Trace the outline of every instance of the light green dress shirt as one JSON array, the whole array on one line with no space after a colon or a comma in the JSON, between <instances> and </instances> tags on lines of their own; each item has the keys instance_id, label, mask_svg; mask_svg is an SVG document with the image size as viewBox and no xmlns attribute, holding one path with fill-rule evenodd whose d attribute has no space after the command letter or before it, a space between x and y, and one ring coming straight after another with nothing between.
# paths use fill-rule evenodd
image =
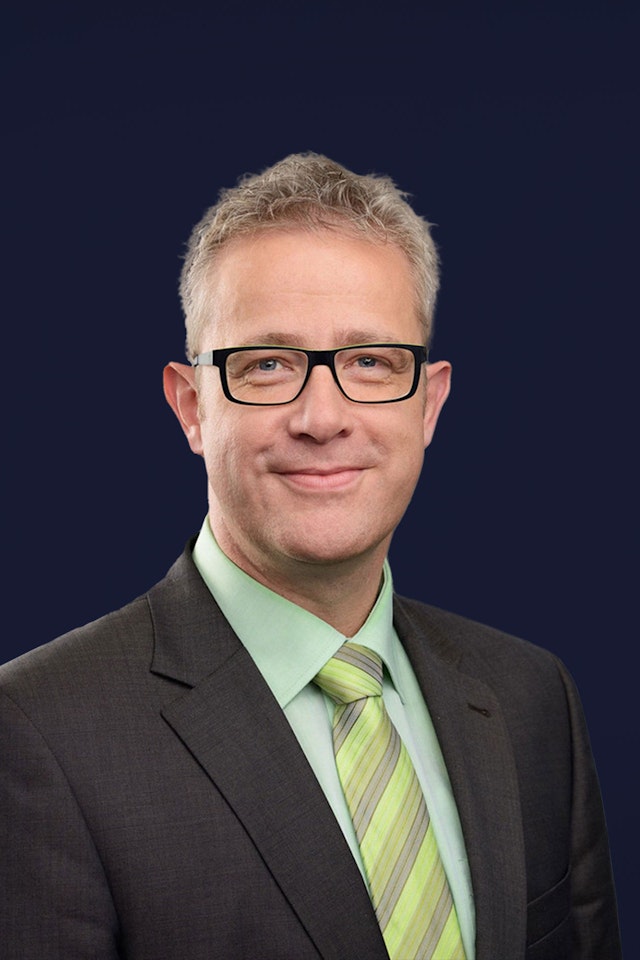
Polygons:
<instances>
[{"instance_id":1,"label":"light green dress shirt","mask_svg":"<svg viewBox=\"0 0 640 960\"><path fill-rule=\"evenodd\" d=\"M195 564L227 620L251 656L287 718L325 794L360 869L364 873L358 843L337 772L333 750L332 729L333 703L311 680L347 639L324 621L258 583L228 559L218 546L206 518L193 551ZM384 664L383 697L387 710L407 749L421 784L458 915L467 960L475 960L475 913L469 869L461 827L447 771L427 707L406 654L393 626L393 588L389 564L385 562L382 588L368 619L355 636L350 639L377 652Z\"/></svg>"}]
</instances>

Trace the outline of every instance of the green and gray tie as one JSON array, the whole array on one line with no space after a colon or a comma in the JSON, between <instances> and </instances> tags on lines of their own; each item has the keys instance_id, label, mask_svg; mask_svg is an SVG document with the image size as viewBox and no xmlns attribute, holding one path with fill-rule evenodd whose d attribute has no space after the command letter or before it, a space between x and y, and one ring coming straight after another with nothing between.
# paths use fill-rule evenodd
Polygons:
<instances>
[{"instance_id":1,"label":"green and gray tie","mask_svg":"<svg viewBox=\"0 0 640 960\"><path fill-rule=\"evenodd\" d=\"M388 715L382 697L382 662L373 651L354 643L346 643L315 677L315 681L335 702L333 734L337 768L354 825L374 907L391 960L465 960L459 925L421 788L407 751Z\"/></svg>"}]
</instances>

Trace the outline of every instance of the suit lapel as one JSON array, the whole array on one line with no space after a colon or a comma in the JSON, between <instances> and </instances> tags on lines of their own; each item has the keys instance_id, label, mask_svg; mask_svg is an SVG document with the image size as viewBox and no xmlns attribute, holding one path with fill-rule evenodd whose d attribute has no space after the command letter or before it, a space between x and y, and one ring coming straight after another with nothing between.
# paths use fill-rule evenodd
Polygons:
<instances>
[{"instance_id":1,"label":"suit lapel","mask_svg":"<svg viewBox=\"0 0 640 960\"><path fill-rule=\"evenodd\" d=\"M526 932L526 882L524 846L517 775L513 753L500 706L489 687L465 672L454 643L444 634L435 617L431 622L421 614L419 622L410 616L400 600L396 605L396 626L423 691L443 753L458 809L470 865L476 914L476 960L495 960L498 956L517 960L522 956Z\"/></svg>"},{"instance_id":2,"label":"suit lapel","mask_svg":"<svg viewBox=\"0 0 640 960\"><path fill-rule=\"evenodd\" d=\"M216 786L243 825L265 863L322 957L331 960L365 956L370 960L386 960L387 955L363 881L329 805L281 709L251 659L229 627L189 559L183 556L167 577L149 596L156 633L156 649L152 670L190 687L163 709L163 716Z\"/></svg>"}]
</instances>

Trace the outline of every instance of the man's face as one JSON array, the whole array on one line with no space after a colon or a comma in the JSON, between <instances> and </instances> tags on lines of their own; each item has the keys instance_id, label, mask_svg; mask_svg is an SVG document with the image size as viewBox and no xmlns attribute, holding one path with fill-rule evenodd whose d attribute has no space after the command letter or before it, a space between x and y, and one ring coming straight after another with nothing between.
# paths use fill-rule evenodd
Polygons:
<instances>
[{"instance_id":1,"label":"man's face","mask_svg":"<svg viewBox=\"0 0 640 960\"><path fill-rule=\"evenodd\" d=\"M238 565L259 580L272 584L301 572L300 564L318 565L383 561L393 532L411 499L438 414L448 392L450 367L445 363L431 365L428 388L424 371L417 393L406 401L384 404L356 404L341 394L328 367L315 367L303 392L294 402L280 406L244 406L230 402L223 394L217 367L201 367L196 378L192 369L172 364L174 379L181 381L182 402L169 396L194 450L204 457L208 479L211 529L223 550ZM260 234L234 243L222 255L211 280L210 319L199 350L274 343L317 349L389 341L420 345L424 337L416 315L409 263L402 251L329 232L318 234L295 231ZM197 382L198 403L193 402L193 385Z\"/></svg>"}]
</instances>

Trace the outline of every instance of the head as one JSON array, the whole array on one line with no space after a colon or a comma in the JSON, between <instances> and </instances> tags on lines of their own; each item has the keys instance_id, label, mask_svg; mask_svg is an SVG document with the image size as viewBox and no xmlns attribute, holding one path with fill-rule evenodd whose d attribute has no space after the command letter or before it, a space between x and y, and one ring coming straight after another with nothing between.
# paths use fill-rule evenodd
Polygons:
<instances>
[{"instance_id":1,"label":"head","mask_svg":"<svg viewBox=\"0 0 640 960\"><path fill-rule=\"evenodd\" d=\"M235 187L221 190L217 204L208 209L191 233L180 281L180 293L187 331L187 354L190 359L202 349L202 332L210 318L209 278L225 248L242 238L270 231L294 230L309 232L330 231L379 244L390 244L403 251L410 265L416 314L421 325L423 343L429 346L439 281L439 267L437 251L430 233L430 224L416 213L389 177L374 175L358 175L319 153L291 154L258 175L246 175Z\"/></svg>"},{"instance_id":2,"label":"head","mask_svg":"<svg viewBox=\"0 0 640 960\"><path fill-rule=\"evenodd\" d=\"M375 585L392 536L412 496L441 409L449 390L450 364L420 363L416 393L396 402L356 402L340 392L329 366L314 366L301 393L289 402L259 406L233 402L223 392L219 368L172 363L165 369L165 392L193 451L204 458L208 480L210 525L222 549L236 564L263 583L300 602L301 585L347 574L356 580L366 574ZM182 290L189 330L191 355L225 348L272 345L267 367L287 368L281 347L323 351L375 343L425 345L433 309L436 257L426 228L389 181L355 176L321 156L293 157L226 194L194 231L183 273ZM365 349L356 362L366 370L371 360Z\"/></svg>"}]
</instances>

